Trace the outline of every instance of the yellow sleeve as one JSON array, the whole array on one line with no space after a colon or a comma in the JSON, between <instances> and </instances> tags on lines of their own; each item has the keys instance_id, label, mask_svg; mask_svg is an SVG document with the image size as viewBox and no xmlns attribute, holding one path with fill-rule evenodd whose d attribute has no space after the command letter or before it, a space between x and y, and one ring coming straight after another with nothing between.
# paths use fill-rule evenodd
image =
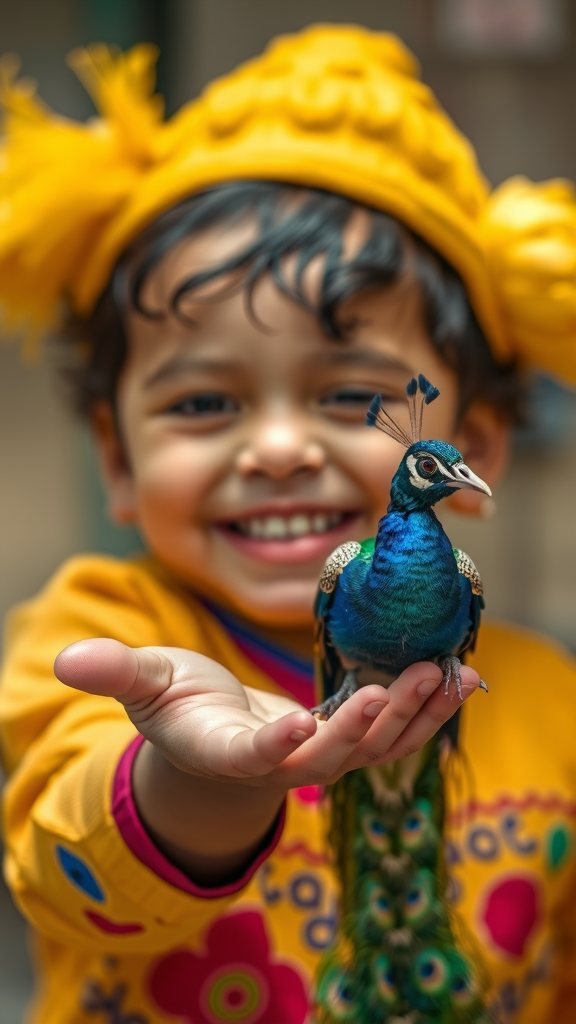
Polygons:
<instances>
[{"instance_id":1,"label":"yellow sleeve","mask_svg":"<svg viewBox=\"0 0 576 1024\"><path fill-rule=\"evenodd\" d=\"M194 647L194 621L179 630L187 639L170 634L164 623L171 619L169 598L139 564L96 557L71 560L36 599L13 612L8 625L5 662L0 685L0 748L8 776L3 805L3 824L7 851L5 865L6 878L21 909L38 930L58 942L127 953L167 949L202 932L210 920L220 915L235 893L200 899L162 879L127 848L115 822L111 805L113 780L121 757L138 735L119 702L82 693L62 685L53 674L53 660L60 650L72 642L94 636L113 637L131 646L170 644Z\"/></svg>"}]
</instances>

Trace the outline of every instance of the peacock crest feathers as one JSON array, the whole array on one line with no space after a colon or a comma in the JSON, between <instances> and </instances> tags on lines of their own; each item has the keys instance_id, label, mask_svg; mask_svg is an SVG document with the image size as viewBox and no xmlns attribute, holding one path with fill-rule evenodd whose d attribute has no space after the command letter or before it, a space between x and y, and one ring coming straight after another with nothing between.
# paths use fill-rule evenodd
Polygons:
<instances>
[{"instance_id":1,"label":"peacock crest feathers","mask_svg":"<svg viewBox=\"0 0 576 1024\"><path fill-rule=\"evenodd\" d=\"M366 418L367 425L376 427L395 439L406 448L417 442L422 440L423 416L424 408L441 395L439 389L430 383L424 375L420 374L418 378L414 377L409 382L406 389L410 422L410 434L396 421L384 407L381 395L376 395L371 402Z\"/></svg>"}]
</instances>

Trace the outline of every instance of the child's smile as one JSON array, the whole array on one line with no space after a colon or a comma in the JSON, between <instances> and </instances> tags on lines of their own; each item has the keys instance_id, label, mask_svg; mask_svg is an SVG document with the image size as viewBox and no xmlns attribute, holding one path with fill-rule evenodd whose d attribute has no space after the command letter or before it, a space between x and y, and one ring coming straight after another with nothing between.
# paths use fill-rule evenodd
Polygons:
<instances>
[{"instance_id":1,"label":"child's smile","mask_svg":"<svg viewBox=\"0 0 576 1024\"><path fill-rule=\"evenodd\" d=\"M247 514L234 520L222 523L220 528L227 533L229 542L250 557L266 562L277 563L305 562L322 554L328 545L336 547L344 530L346 534L359 514L354 511L335 510L318 504L304 505L289 502L287 506L270 504L269 506L253 509Z\"/></svg>"},{"instance_id":2,"label":"child's smile","mask_svg":"<svg viewBox=\"0 0 576 1024\"><path fill-rule=\"evenodd\" d=\"M398 417L406 417L404 387L413 373L423 372L440 386L444 401L430 411L427 427L432 436L451 438L455 429L456 387L454 376L434 351L422 323L416 286L406 279L394 287L350 300L345 315L359 318L347 342L327 339L315 317L282 295L268 277L256 286L252 316L241 286L224 292L221 281L208 297L196 294L185 303L186 322L171 315L160 321L132 312L129 318L130 353L119 386L118 413L125 455L103 440L113 516L138 523L150 550L185 582L264 625L302 625L309 621L318 576L327 555L342 541L371 535L388 504L390 482L402 453L397 443L365 428L365 414L373 393L382 392ZM166 297L197 264L218 261L247 236L245 227L198 236L173 251L152 273L144 295L146 307L166 309Z\"/></svg>"}]
</instances>

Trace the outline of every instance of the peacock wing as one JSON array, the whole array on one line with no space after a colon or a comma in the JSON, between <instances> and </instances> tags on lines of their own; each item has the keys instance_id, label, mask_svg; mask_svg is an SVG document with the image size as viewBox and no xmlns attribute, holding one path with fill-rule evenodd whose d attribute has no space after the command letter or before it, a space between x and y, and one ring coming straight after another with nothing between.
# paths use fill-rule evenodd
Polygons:
<instances>
[{"instance_id":1,"label":"peacock wing","mask_svg":"<svg viewBox=\"0 0 576 1024\"><path fill-rule=\"evenodd\" d=\"M470 609L470 629L459 653L469 650L474 651L479 629L481 613L485 606L483 595L483 586L479 572L471 558L461 549L453 548L459 574L467 580L469 585Z\"/></svg>"},{"instance_id":2,"label":"peacock wing","mask_svg":"<svg viewBox=\"0 0 576 1024\"><path fill-rule=\"evenodd\" d=\"M335 694L340 688L346 671L340 659L338 652L331 641L327 625L328 616L334 600L342 573L351 562L359 557L370 562L374 551L374 537L361 542L355 541L345 542L333 551L327 559L321 574L314 606L315 624L315 642L314 653L316 696L319 704Z\"/></svg>"}]
</instances>

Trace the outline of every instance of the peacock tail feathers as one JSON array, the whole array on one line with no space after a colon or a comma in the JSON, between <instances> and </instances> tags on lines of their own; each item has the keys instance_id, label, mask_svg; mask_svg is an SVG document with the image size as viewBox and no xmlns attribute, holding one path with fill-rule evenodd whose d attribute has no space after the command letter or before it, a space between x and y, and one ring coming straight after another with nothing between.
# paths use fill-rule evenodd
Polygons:
<instances>
[{"instance_id":1,"label":"peacock tail feathers","mask_svg":"<svg viewBox=\"0 0 576 1024\"><path fill-rule=\"evenodd\" d=\"M393 774L399 765L349 772L331 787L331 823L329 839L342 888L340 933L334 948L328 953L320 970L317 994L317 1024L489 1024L491 1018L484 1005L486 982L477 966L479 957L462 932L455 929L444 895L448 883L443 853L444 790L440 764L441 739L434 737L420 756L420 768L409 787ZM385 780L383 789L373 785L374 770L383 773Z\"/></svg>"}]
</instances>

